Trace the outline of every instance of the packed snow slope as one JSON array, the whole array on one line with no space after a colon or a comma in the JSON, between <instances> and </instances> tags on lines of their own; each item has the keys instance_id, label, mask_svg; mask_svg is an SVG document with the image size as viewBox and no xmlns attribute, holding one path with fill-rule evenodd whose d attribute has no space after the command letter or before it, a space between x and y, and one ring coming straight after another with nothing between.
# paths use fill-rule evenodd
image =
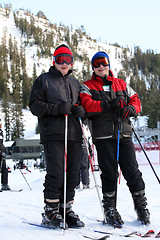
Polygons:
<instances>
[{"instance_id":1,"label":"packed snow slope","mask_svg":"<svg viewBox=\"0 0 160 240\"><path fill-rule=\"evenodd\" d=\"M42 240L46 239L49 240L53 239L58 240L78 240L85 239L82 235L87 234L93 236L101 237L105 235L98 233L94 233L93 229L113 233L110 237L110 239L125 239L125 237L120 237L119 235L125 234L135 230L144 233L151 228L156 232L160 231L159 214L160 216L160 205L159 201L160 197L160 186L151 168L147 163L147 161L142 153L137 153L137 157L145 163L140 165L140 170L142 171L146 186L146 196L148 200L148 205L151 215L151 226L142 226L136 219L136 215L134 210L131 196L126 185L125 181L122 176L118 188L118 198L117 207L124 221L124 227L121 229L113 229L112 227L103 225L96 220L99 219L103 219L102 213L95 186L93 179L92 172L90 172L90 176L91 186L90 190L86 189L81 191L76 190L75 200L73 210L78 213L81 219L85 223L85 227L80 232L76 230L72 231L67 229L65 233L61 230L53 230L40 228L28 225L23 222L27 221L37 223L41 223L41 215L44 206L43 201L43 184L45 175L45 171L41 171L38 169L30 168L31 173L23 169L23 176L18 168L9 174L9 184L12 189L24 189L20 192L12 192L8 191L0 193L1 210L0 213L0 226L1 239L9 240L13 239L20 240L36 240L34 239ZM99 191L102 199L100 184L101 186L100 175L100 171L94 171L99 187ZM153 152L147 152L148 156L153 160L157 159L158 163L158 151ZM154 168L158 176L160 176L160 164L153 164ZM26 179L32 190L28 186L25 180ZM132 237L129 239L133 239L139 237Z\"/></svg>"}]
</instances>

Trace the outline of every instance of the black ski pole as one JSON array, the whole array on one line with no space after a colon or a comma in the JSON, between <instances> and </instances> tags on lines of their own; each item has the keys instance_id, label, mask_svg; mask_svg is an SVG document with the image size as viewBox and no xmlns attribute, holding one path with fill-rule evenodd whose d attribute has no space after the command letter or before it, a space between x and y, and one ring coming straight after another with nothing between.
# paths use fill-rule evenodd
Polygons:
<instances>
[{"instance_id":1,"label":"black ski pole","mask_svg":"<svg viewBox=\"0 0 160 240\"><path fill-rule=\"evenodd\" d=\"M24 175L20 169L18 166L18 168L19 170L27 184L30 190L32 190L32 189L29 184L25 177L24 176ZM13 159L14 161L15 159L13 155L13 153L11 153L11 155Z\"/></svg>"},{"instance_id":2,"label":"black ski pole","mask_svg":"<svg viewBox=\"0 0 160 240\"><path fill-rule=\"evenodd\" d=\"M160 180L157 175L148 157L143 147L137 134L135 131L135 130L132 124L131 125L131 121L130 123L132 128L132 130L134 133L143 151L143 152L147 159L156 177L160 185Z\"/></svg>"},{"instance_id":3,"label":"black ski pole","mask_svg":"<svg viewBox=\"0 0 160 240\"><path fill-rule=\"evenodd\" d=\"M119 163L119 152L120 140L120 136L121 124L121 120L119 116L118 121L118 132L117 145L117 163Z\"/></svg>"},{"instance_id":4,"label":"black ski pole","mask_svg":"<svg viewBox=\"0 0 160 240\"><path fill-rule=\"evenodd\" d=\"M29 184L25 177L24 176L24 175L19 167L18 168L19 170L27 184L30 190L32 190L32 189Z\"/></svg>"}]
</instances>

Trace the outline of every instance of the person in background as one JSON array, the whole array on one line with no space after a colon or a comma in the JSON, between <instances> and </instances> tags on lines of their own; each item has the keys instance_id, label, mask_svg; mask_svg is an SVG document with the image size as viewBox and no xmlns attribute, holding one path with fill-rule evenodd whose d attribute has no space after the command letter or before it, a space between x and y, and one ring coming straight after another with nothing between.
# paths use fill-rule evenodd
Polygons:
<instances>
[{"instance_id":1,"label":"person in background","mask_svg":"<svg viewBox=\"0 0 160 240\"><path fill-rule=\"evenodd\" d=\"M72 205L74 201L75 189L78 183L78 178L80 166L80 157L81 151L82 133L79 121L79 117L83 118L85 114L83 107L79 104L80 82L70 75L72 72L71 68L73 64L73 53L66 45L62 44L55 49L53 56L53 66L50 67L49 71L40 75L33 84L30 96L29 105L31 112L38 117L38 121L39 125L41 142L44 146L44 151L47 165L44 186L44 204L45 202L44 212L42 215L42 223L51 225L55 228L79 227L83 227L84 223L80 219L78 215L72 210ZM68 127L67 156L67 175L66 198L66 203L64 203L64 165L65 143L65 115L68 114ZM66 204L66 225L64 226L63 214L64 212L64 204Z\"/></svg>"},{"instance_id":2,"label":"person in background","mask_svg":"<svg viewBox=\"0 0 160 240\"><path fill-rule=\"evenodd\" d=\"M124 223L116 207L117 193L118 163L123 175L133 199L134 207L138 217L138 220L142 222L142 224L150 224L150 214L147 208L147 200L145 196L145 185L142 174L138 168L138 164L136 159L134 147L132 140L132 130L128 121L130 117L137 115L141 109L141 102L136 92L123 80L115 77L110 69L110 62L108 54L106 52L100 51L94 55L91 61L93 72L91 79L84 82L81 88L80 99L81 97L81 103L87 113L92 125L92 129L91 130L93 143L95 144L98 156L98 160L101 171L101 175L103 199L103 204L105 216L105 222L111 226L118 227ZM119 146L117 143L119 139L120 141ZM117 154L118 149L119 151L118 157Z\"/></svg>"},{"instance_id":3,"label":"person in background","mask_svg":"<svg viewBox=\"0 0 160 240\"><path fill-rule=\"evenodd\" d=\"M84 140L83 138L83 140L81 154L81 163L80 167L79 182L78 187L77 185L76 189L80 188L80 185L81 181L83 185L83 189L87 189L90 188L90 184L89 171L90 163L87 150L86 144ZM89 142L87 143L89 144ZM89 147L89 145L87 146ZM89 149L91 149L90 147Z\"/></svg>"},{"instance_id":4,"label":"person in background","mask_svg":"<svg viewBox=\"0 0 160 240\"><path fill-rule=\"evenodd\" d=\"M8 184L8 169L6 165L6 161L5 157L6 149L3 143L3 137L2 124L0 124L0 163L1 179L1 183L2 185L1 190L4 191L11 190Z\"/></svg>"}]
</instances>

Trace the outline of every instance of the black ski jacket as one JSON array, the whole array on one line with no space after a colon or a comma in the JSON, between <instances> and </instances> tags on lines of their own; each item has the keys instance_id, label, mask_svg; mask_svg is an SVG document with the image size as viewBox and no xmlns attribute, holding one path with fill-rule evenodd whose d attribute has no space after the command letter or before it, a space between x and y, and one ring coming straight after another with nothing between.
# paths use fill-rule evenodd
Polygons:
<instances>
[{"instance_id":1,"label":"black ski jacket","mask_svg":"<svg viewBox=\"0 0 160 240\"><path fill-rule=\"evenodd\" d=\"M63 102L70 102L74 106L78 103L78 99L80 90L80 86L79 81L72 77L68 75L73 71L69 70L68 74L64 76L57 70L53 66L49 68L49 72L41 74L35 81L32 88L30 96L29 105L32 114L38 117L38 121L39 125L41 142L43 143L54 140L63 140L65 137L65 119L64 115L60 115L58 112L59 105ZM75 118L73 114L68 115L68 140L78 141L82 141L82 134L80 125L79 120Z\"/></svg>"}]
</instances>

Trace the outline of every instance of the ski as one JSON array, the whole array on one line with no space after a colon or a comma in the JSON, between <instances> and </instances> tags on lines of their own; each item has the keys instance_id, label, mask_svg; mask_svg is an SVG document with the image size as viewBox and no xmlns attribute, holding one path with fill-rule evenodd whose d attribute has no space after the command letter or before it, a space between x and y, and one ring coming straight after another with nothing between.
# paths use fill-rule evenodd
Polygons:
<instances>
[{"instance_id":1,"label":"ski","mask_svg":"<svg viewBox=\"0 0 160 240\"><path fill-rule=\"evenodd\" d=\"M150 230L148 231L144 234L139 233L138 231L134 231L128 234L118 234L119 236L124 237L131 237L135 235L136 236L144 238L148 237L160 238L160 232L154 237L155 233L153 230ZM110 233L103 231L93 230L98 233L107 234L114 235L114 233Z\"/></svg>"},{"instance_id":2,"label":"ski","mask_svg":"<svg viewBox=\"0 0 160 240\"><path fill-rule=\"evenodd\" d=\"M130 237L138 234L138 232L136 231L132 231L134 232L131 232L127 234L118 234L119 236L124 237ZM102 231L94 230L94 232L105 234L112 235L114 235L114 233L111 233Z\"/></svg>"},{"instance_id":3,"label":"ski","mask_svg":"<svg viewBox=\"0 0 160 240\"><path fill-rule=\"evenodd\" d=\"M85 238L86 238L94 240L105 240L105 239L110 237L110 235L106 235L102 237L98 238L99 237L92 237L85 235L82 236Z\"/></svg>"},{"instance_id":4,"label":"ski","mask_svg":"<svg viewBox=\"0 0 160 240\"><path fill-rule=\"evenodd\" d=\"M64 228L54 228L53 226L41 224L29 222L27 221L23 221L23 223L33 226L37 227L50 229L55 230L55 229L57 230L61 230ZM66 229L67 230L74 231L74 230L78 232L78 230L82 229L79 227L71 227Z\"/></svg>"},{"instance_id":5,"label":"ski","mask_svg":"<svg viewBox=\"0 0 160 240\"><path fill-rule=\"evenodd\" d=\"M131 237L135 235L137 235L138 232L136 231L134 231L128 234L121 235L119 236L127 237Z\"/></svg>"},{"instance_id":6,"label":"ski","mask_svg":"<svg viewBox=\"0 0 160 240\"><path fill-rule=\"evenodd\" d=\"M53 226L45 225L34 223L25 221L22 223L25 223L29 225L37 227L50 229L54 229Z\"/></svg>"},{"instance_id":7,"label":"ski","mask_svg":"<svg viewBox=\"0 0 160 240\"><path fill-rule=\"evenodd\" d=\"M96 240L105 240L105 239L110 237L109 233L108 235L107 233L106 235L102 237L98 237L90 236L85 233L83 235L83 229L81 232L80 228L70 228L66 230L69 231L74 231L79 233L85 238ZM51 226L39 224L26 221L25 221L22 223L28 224L32 226L38 227L40 228L44 228L54 230L56 229ZM57 229L55 230L64 230L59 228L60 229L55 228ZM89 230L91 229L86 229Z\"/></svg>"},{"instance_id":8,"label":"ski","mask_svg":"<svg viewBox=\"0 0 160 240\"><path fill-rule=\"evenodd\" d=\"M99 237L94 236L90 236L85 233L83 233L83 231L83 229L82 229L78 228L70 228L66 230L71 231L73 231L78 232L83 235L84 239L85 238L96 240L105 240L105 239L110 237L110 235L116 235L116 234L104 231L102 231L91 229L85 229L84 230L86 230L92 231L96 233L105 234L105 236ZM137 231L133 231L127 234L117 234L121 237L131 237L135 236L144 238L149 237L160 238L160 231L156 236L155 233L153 230L149 230L144 234L142 234ZM29 225L41 228L52 229L52 230L55 229L51 226L44 225L30 222L26 221L22 223L30 224ZM56 230L61 230L63 229L58 229L56 228Z\"/></svg>"},{"instance_id":9,"label":"ski","mask_svg":"<svg viewBox=\"0 0 160 240\"><path fill-rule=\"evenodd\" d=\"M158 234L154 237L156 238L160 238L160 232L158 232Z\"/></svg>"},{"instance_id":10,"label":"ski","mask_svg":"<svg viewBox=\"0 0 160 240\"><path fill-rule=\"evenodd\" d=\"M112 226L114 228L119 228L120 229L124 226L119 224L120 223L115 223L113 226L109 224L108 225L108 226ZM97 219L97 222L99 222L103 224L103 225L107 225L108 224L103 221L105 220Z\"/></svg>"},{"instance_id":11,"label":"ski","mask_svg":"<svg viewBox=\"0 0 160 240\"><path fill-rule=\"evenodd\" d=\"M13 189L9 190L0 190L0 192L20 192L24 190L22 189Z\"/></svg>"},{"instance_id":12,"label":"ski","mask_svg":"<svg viewBox=\"0 0 160 240\"><path fill-rule=\"evenodd\" d=\"M148 237L153 237L154 233L155 234L153 230L150 230L148 231L144 234L138 234L140 233L135 234L140 237L145 237L143 238Z\"/></svg>"}]
</instances>

